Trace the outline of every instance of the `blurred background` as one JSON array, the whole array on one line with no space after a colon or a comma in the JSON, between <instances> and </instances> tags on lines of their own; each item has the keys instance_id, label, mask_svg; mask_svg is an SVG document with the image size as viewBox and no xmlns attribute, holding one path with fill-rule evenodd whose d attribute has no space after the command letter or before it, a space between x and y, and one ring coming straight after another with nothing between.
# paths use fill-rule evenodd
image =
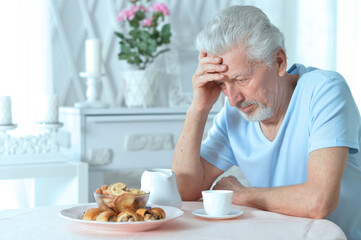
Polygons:
<instances>
[{"instance_id":1,"label":"blurred background","mask_svg":"<svg viewBox=\"0 0 361 240\"><path fill-rule=\"evenodd\" d=\"M85 41L90 38L98 38L102 43L101 56L103 77L101 83L100 100L113 108L124 107L124 86L121 77L127 66L118 60L119 44L113 31L124 31L124 27L117 21L117 13L130 5L128 0L13 0L0 2L0 27L2 34L0 45L0 64L3 74L0 78L0 96L11 96L12 101L13 121L19 125L17 130L20 135L31 132L33 122L36 120L37 97L43 94L55 94L59 96L60 106L72 107L75 103L86 99L86 84L83 78L79 77L79 73L85 71ZM171 13L167 18L171 25L172 34L170 46L171 51L158 59L155 64L160 68L170 65L178 66L179 71L175 73L170 70L162 77L156 107L171 109L181 107L186 108L189 101L174 104L173 99L175 87L179 94L191 95L191 77L197 66L198 53L193 45L197 34L213 15L225 8L234 4L253 5L262 9L274 24L284 33L289 67L294 63L298 63L319 68L338 71L344 76L348 83L358 106L361 106L360 77L356 72L361 62L361 4L359 0L272 0L160 0L157 2L166 3ZM17 184L29 184L21 186L31 193L32 185L23 181ZM18 206L31 206L31 204L19 203Z\"/></svg>"}]
</instances>

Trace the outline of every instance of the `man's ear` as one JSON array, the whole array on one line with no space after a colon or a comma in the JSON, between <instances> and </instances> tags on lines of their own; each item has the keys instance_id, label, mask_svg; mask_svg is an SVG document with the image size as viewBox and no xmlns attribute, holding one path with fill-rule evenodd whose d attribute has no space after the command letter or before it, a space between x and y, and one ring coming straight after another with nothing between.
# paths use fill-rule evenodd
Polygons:
<instances>
[{"instance_id":1,"label":"man's ear","mask_svg":"<svg viewBox=\"0 0 361 240\"><path fill-rule=\"evenodd\" d=\"M279 48L276 53L275 58L276 56L276 66L278 73L279 76L282 77L286 74L287 68L287 59L285 51L283 48Z\"/></svg>"}]
</instances>

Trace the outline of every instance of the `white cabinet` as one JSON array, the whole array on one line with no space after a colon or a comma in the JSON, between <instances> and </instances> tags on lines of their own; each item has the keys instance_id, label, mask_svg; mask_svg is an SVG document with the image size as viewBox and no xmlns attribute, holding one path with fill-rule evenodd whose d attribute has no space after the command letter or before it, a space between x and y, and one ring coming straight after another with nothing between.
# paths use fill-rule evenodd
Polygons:
<instances>
[{"instance_id":1,"label":"white cabinet","mask_svg":"<svg viewBox=\"0 0 361 240\"><path fill-rule=\"evenodd\" d=\"M182 129L187 109L183 108L115 108L93 109L80 109L68 107L62 107L60 110L60 121L65 124L61 130L67 132L70 137L70 144L63 144L62 152L69 158L76 161L81 161L89 163L89 190L90 196L95 189L103 184L109 184L116 181L123 181L135 187L140 187L140 175L145 169L154 168L170 168L172 161L173 151L179 135ZM211 112L207 124L205 134L211 125L216 112Z\"/></svg>"}]
</instances>

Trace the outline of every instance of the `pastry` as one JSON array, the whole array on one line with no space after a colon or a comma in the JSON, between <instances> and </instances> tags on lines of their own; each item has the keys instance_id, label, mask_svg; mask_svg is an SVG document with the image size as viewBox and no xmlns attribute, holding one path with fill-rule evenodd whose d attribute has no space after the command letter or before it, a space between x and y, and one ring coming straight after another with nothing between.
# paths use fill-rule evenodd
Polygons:
<instances>
[{"instance_id":1,"label":"pastry","mask_svg":"<svg viewBox=\"0 0 361 240\"><path fill-rule=\"evenodd\" d=\"M114 208L114 200L112 198L106 197L102 197L104 198L99 198L98 201L98 205L100 210L103 211L113 210Z\"/></svg>"},{"instance_id":2,"label":"pastry","mask_svg":"<svg viewBox=\"0 0 361 240\"><path fill-rule=\"evenodd\" d=\"M99 191L95 193L106 195L111 195L110 191L109 190L108 185L103 185L100 189L100 191L98 190L99 188L96 190Z\"/></svg>"},{"instance_id":3,"label":"pastry","mask_svg":"<svg viewBox=\"0 0 361 240\"><path fill-rule=\"evenodd\" d=\"M108 192L113 195L120 195L124 192L126 191L126 184L119 182L120 183L115 183L111 184L108 188Z\"/></svg>"},{"instance_id":4,"label":"pastry","mask_svg":"<svg viewBox=\"0 0 361 240\"><path fill-rule=\"evenodd\" d=\"M101 212L102 211L98 208L91 208L87 210L84 214L82 218L82 220L95 221L97 217Z\"/></svg>"},{"instance_id":5,"label":"pastry","mask_svg":"<svg viewBox=\"0 0 361 240\"><path fill-rule=\"evenodd\" d=\"M133 194L129 192L124 192L116 198L114 202L114 208L116 212L120 213L124 211L131 210L135 210L133 204L135 200L135 198Z\"/></svg>"},{"instance_id":6,"label":"pastry","mask_svg":"<svg viewBox=\"0 0 361 240\"><path fill-rule=\"evenodd\" d=\"M142 217L144 221L152 221L161 219L165 219L166 215L164 210L160 208L153 208L149 209L141 208L136 211L137 215L138 214Z\"/></svg>"},{"instance_id":7,"label":"pastry","mask_svg":"<svg viewBox=\"0 0 361 240\"><path fill-rule=\"evenodd\" d=\"M142 219L140 215L133 211L125 211L120 213L119 213L117 217L117 222L131 222L142 221Z\"/></svg>"},{"instance_id":8,"label":"pastry","mask_svg":"<svg viewBox=\"0 0 361 240\"><path fill-rule=\"evenodd\" d=\"M117 218L117 214L113 211L109 210L107 211L102 212L96 217L96 221L107 222L116 222Z\"/></svg>"},{"instance_id":9,"label":"pastry","mask_svg":"<svg viewBox=\"0 0 361 240\"><path fill-rule=\"evenodd\" d=\"M161 208L152 208L148 210L150 211L154 218L156 218L156 220L160 219L164 219L166 218L166 214L164 210Z\"/></svg>"},{"instance_id":10,"label":"pastry","mask_svg":"<svg viewBox=\"0 0 361 240\"><path fill-rule=\"evenodd\" d=\"M137 209L136 213L140 215L143 219L145 221L150 221L152 217L151 214L152 216L151 212L147 211L149 210L144 208L141 208Z\"/></svg>"}]
</instances>

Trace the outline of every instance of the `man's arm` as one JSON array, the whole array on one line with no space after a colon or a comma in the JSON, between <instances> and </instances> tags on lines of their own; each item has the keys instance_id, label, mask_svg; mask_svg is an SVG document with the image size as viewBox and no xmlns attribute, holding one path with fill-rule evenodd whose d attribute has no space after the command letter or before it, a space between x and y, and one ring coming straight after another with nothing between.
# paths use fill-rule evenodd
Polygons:
<instances>
[{"instance_id":1,"label":"man's arm","mask_svg":"<svg viewBox=\"0 0 361 240\"><path fill-rule=\"evenodd\" d=\"M200 52L199 57L199 65L192 79L193 89L193 101L187 113L183 128L174 151L172 168L175 172L177 177L177 183L180 194L183 200L198 200L201 195L201 191L210 187L213 181L223 172L210 164L200 157L200 149L204 130L208 116L210 110L219 97L221 90L214 81L225 77L220 73L227 69L227 66L221 64L222 59L214 56L207 56L205 52Z\"/></svg>"},{"instance_id":2,"label":"man's arm","mask_svg":"<svg viewBox=\"0 0 361 240\"><path fill-rule=\"evenodd\" d=\"M213 182L223 171L215 167L200 157L200 148L204 129L208 114L207 115L197 114L192 112L193 110L189 108L182 131L175 148L173 159L173 165L172 167L176 174L178 188L183 200L198 200L201 196L201 191L209 188Z\"/></svg>"},{"instance_id":3,"label":"man's arm","mask_svg":"<svg viewBox=\"0 0 361 240\"><path fill-rule=\"evenodd\" d=\"M345 147L332 147L316 150L310 153L307 168L307 182L300 184L270 188L245 188L233 177L224 178L215 185L214 189L231 189L235 191L233 199L234 204L249 206L269 211L295 216L315 218L325 218L337 207L340 195L341 181L345 170L348 157L349 148Z\"/></svg>"}]
</instances>

